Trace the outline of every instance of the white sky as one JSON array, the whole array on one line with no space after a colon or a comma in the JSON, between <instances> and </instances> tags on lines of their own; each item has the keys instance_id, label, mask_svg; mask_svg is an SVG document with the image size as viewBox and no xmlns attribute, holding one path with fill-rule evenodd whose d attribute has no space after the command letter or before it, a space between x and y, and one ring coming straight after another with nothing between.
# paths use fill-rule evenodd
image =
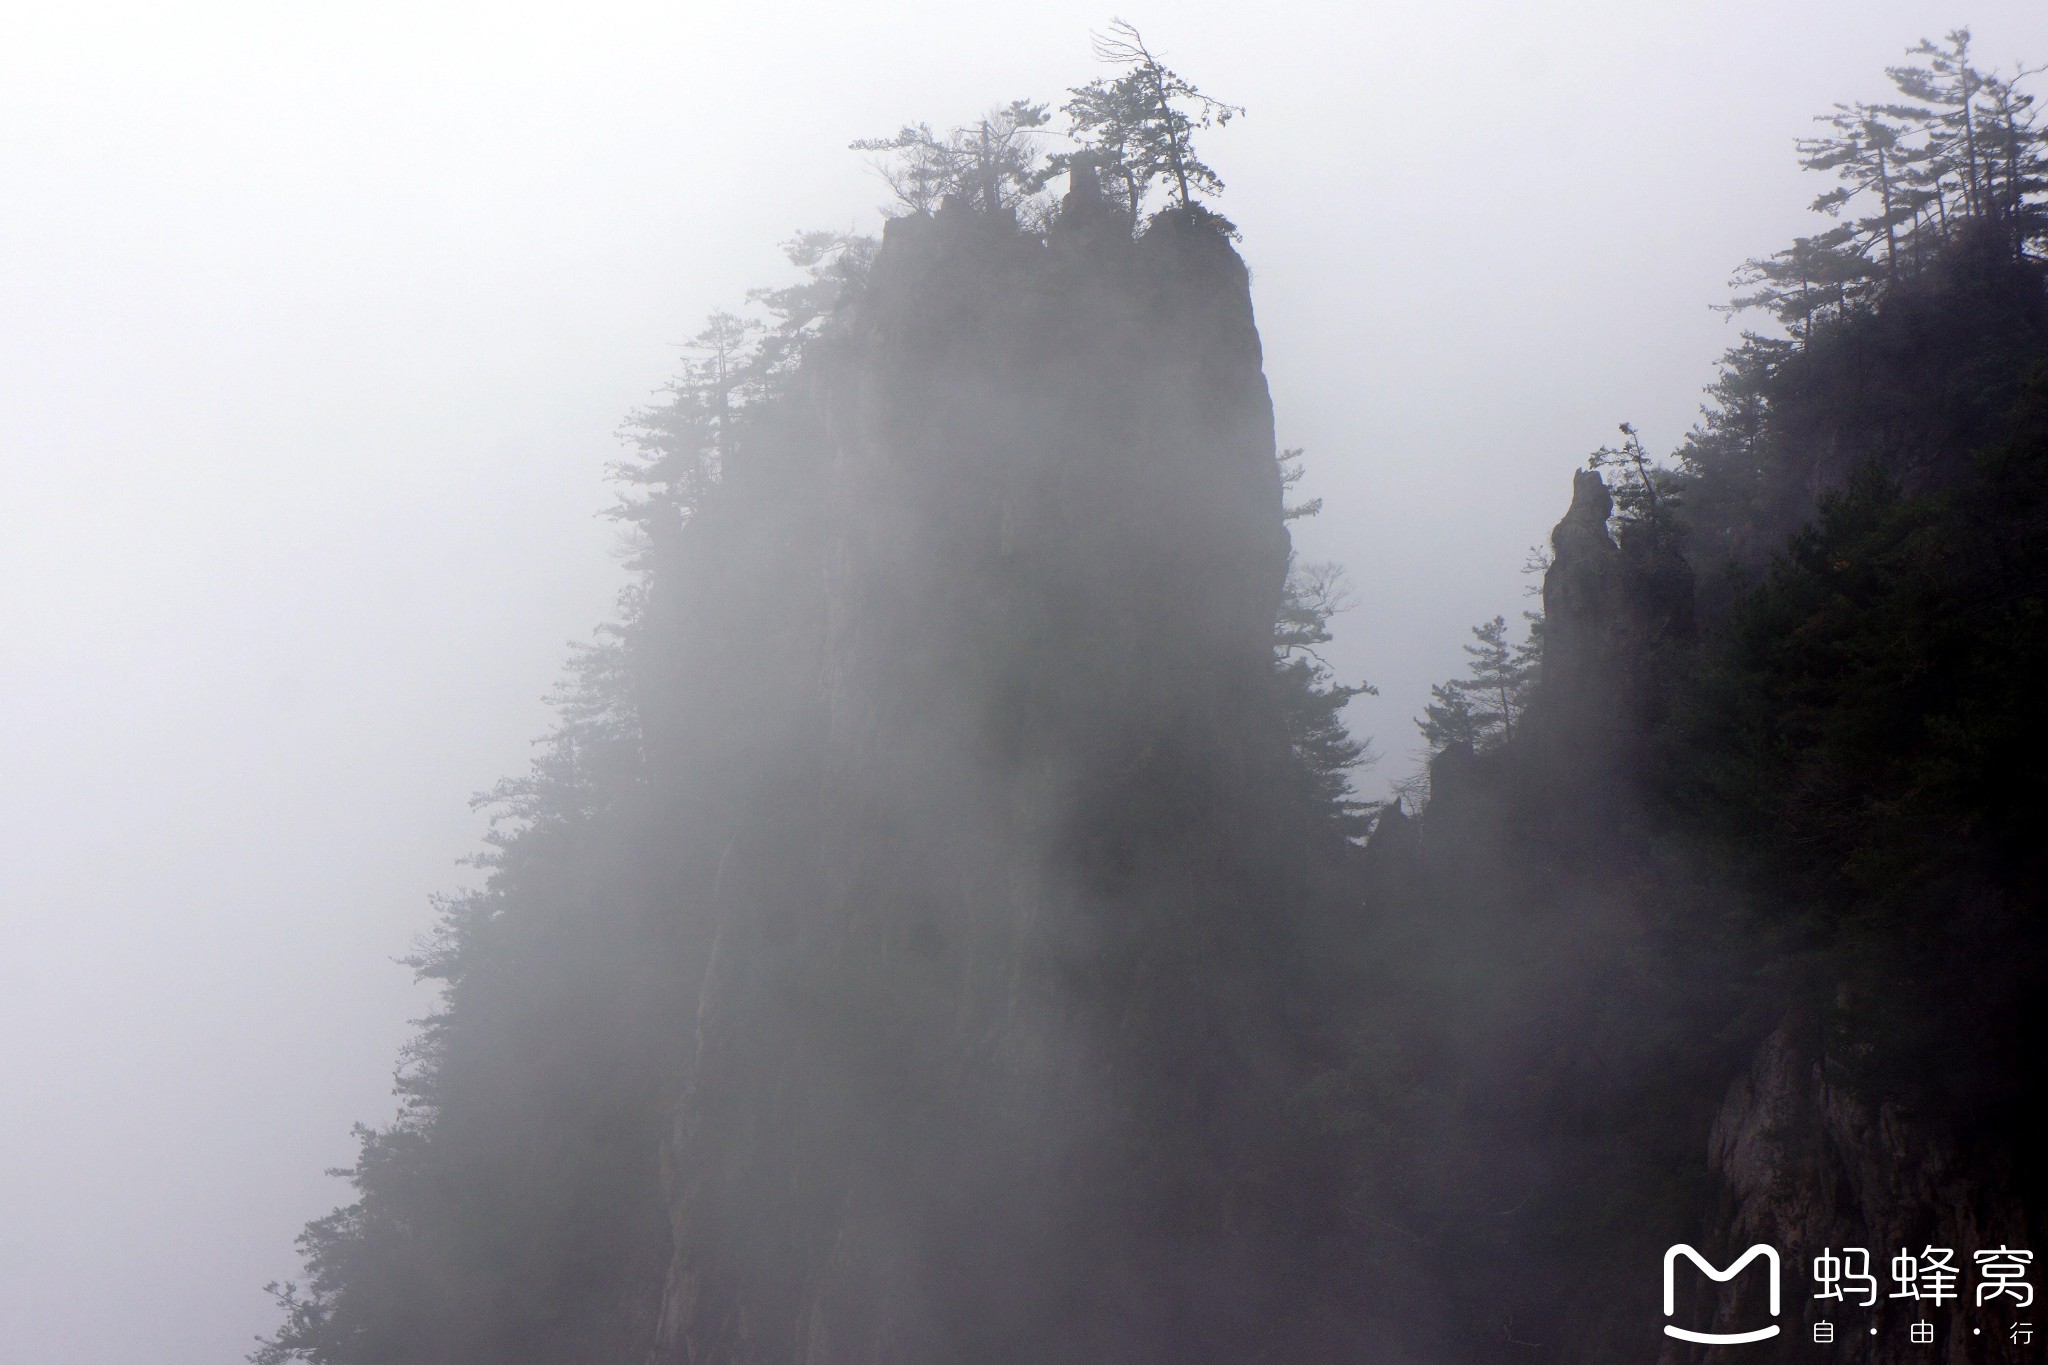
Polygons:
<instances>
[{"instance_id":1,"label":"white sky","mask_svg":"<svg viewBox=\"0 0 2048 1365\"><path fill-rule=\"evenodd\" d=\"M602 475L620 418L657 388L704 313L785 276L776 244L797 227L872 226L882 187L845 142L1090 80L1087 33L1119 11L1074 3L854 5L12 4L0 9L0 1144L0 1356L38 1365L185 1365L236 1360L272 1318L259 1285L296 1272L290 1238L343 1194L320 1170L350 1159L349 1123L387 1118L394 1051L428 998L391 962L430 921L427 893L460 885L481 826L465 798L526 762L565 643L604 617L620 580ZM1710 311L1739 260L1788 243L1818 185L1795 172L1789 144L1830 101L1884 94L1882 68L1918 37L1972 22L1986 63L2048 59L2048 9L2036 1L1720 0L1716 3L1144 4L1122 8L1184 73L1251 113L1209 143L1250 262L1283 445L1305 445L1328 512L1301 535L1307 557L1344 560L1358 596L1333 657L1385 689L1354 716L1390 755L1376 782L1406 770L1426 684L1456 672L1471 623L1525 607L1518 567L1565 507L1569 471L1625 417L1669 449L1736 330Z\"/></svg>"}]
</instances>

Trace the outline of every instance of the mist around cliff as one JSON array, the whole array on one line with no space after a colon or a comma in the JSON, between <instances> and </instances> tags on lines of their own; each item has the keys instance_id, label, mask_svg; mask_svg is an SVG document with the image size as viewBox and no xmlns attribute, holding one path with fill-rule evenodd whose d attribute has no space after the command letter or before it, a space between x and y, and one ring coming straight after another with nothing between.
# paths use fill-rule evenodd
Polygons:
<instances>
[{"instance_id":1,"label":"mist around cliff","mask_svg":"<svg viewBox=\"0 0 2048 1365\"><path fill-rule=\"evenodd\" d=\"M1830 1325L1846 1360L2021 1360L2018 1302L1977 1301L1972 1253L2041 1243L2041 627L2048 426L2043 144L2031 77L1965 33L1869 10L1824 42L1789 15L1753 25L1741 70L1772 70L1699 141L1672 108L1718 70L1692 16L1655 30L1509 13L1405 43L1400 16L1373 16L1373 43L1409 54L1362 81L1342 25L1072 22L1058 64L976 15L930 25L837 11L796 34L710 14L552 31L534 84L478 88L519 27L448 27L430 8L373 37L375 80L255 40L291 23L85 25L65 120L15 119L0 291L22 302L0 412L23 450L10 620L33 673L11 670L8 982L13 1107L0 1165L0 1339L53 1362L251 1335L255 1362L447 1362L1694 1361L1664 1327L1785 1330L1758 1359L1805 1355ZM1966 1272L1957 1304L1814 1299L1816 1256L1953 1248ZM1680 1240L1722 1265L1757 1242L1783 1249L1787 1309L1701 1276L1662 1312L1657 1263ZM538 745L465 813L460 793L524 748L560 618L579 631ZM1686 267L1685 232L1753 200L1738 247ZM200 55L168 91L139 47L170 35ZM1439 40L1486 99L1445 100ZM594 522L580 469L610 462L611 502ZM0 67L45 83L35 32ZM1829 66L1884 24L1867 71ZM245 62L261 97L220 93Z\"/></svg>"},{"instance_id":2,"label":"mist around cliff","mask_svg":"<svg viewBox=\"0 0 2048 1365\"><path fill-rule=\"evenodd\" d=\"M1244 111L1204 92L1122 24L1097 40L1108 73L1052 105L1012 100L967 126L863 139L894 198L880 234L809 232L787 245L800 279L709 318L667 394L629 419L618 479L635 576L614 623L578 656L542 759L486 798L501 819L483 888L451 903L412 965L445 993L404 1060L399 1120L361 1133L351 1203L306 1231L304 1280L275 1287L284 1323L256 1360L1048 1361L1491 1360L1516 1351L1634 1360L1658 1337L1639 1284L1666 1244L1780 1243L1795 1260L1846 1240L2029 1236L2041 1199L2025 1140L2039 1111L2038 732L2022 699L2039 651L2048 300L2042 285L2044 139L2013 78L1976 70L1961 32L1892 74L1908 105L1848 108L1801 155L1848 187L1819 202L1836 227L1744 267L1736 309L1770 310L1787 334L1746 333L1685 445L1658 458L1629 424L1577 474L1538 573L1541 608L1475 627L1468 674L1440 684L1417 722L1428 760L1373 802L1355 784L1371 753L1342 715L1367 688L1324 661L1343 581L1291 548L1303 454L1278 448L1247 273L1202 147ZM1739 1286L1692 1308L1731 1323L1755 1306Z\"/></svg>"}]
</instances>

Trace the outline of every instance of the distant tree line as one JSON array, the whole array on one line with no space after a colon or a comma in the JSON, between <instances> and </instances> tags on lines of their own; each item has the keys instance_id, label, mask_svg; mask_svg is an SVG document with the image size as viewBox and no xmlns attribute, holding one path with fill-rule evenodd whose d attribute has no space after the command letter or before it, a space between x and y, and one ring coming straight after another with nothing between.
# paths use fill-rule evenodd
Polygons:
<instances>
[{"instance_id":1,"label":"distant tree line","mask_svg":"<svg viewBox=\"0 0 2048 1365\"><path fill-rule=\"evenodd\" d=\"M1834 225L1767 257L1747 261L1735 280L1742 292L1728 305L1733 309L1766 308L1803 344L1817 323L1868 303L1882 290L1927 269L1944 241L1962 231L1982 231L2018 260L2048 247L2048 131L2040 126L2033 96L2018 87L2033 71L2022 66L2005 75L1974 66L1969 29L1956 29L1939 44L1925 39L1908 51L1909 62L1887 69L1898 98L1889 101L1841 103L1817 118L1827 131L1797 142L1802 167L1834 174L1839 183L1812 203Z\"/></svg>"},{"instance_id":2,"label":"distant tree line","mask_svg":"<svg viewBox=\"0 0 2048 1365\"><path fill-rule=\"evenodd\" d=\"M1839 181L1810 205L1832 225L1769 256L1747 260L1736 274L1727 313L1764 310L1786 329L1783 337L1750 332L1724 357L1697 424L1668 463L1651 458L1632 424L1621 423L1622 442L1591 452L1589 468L1607 470L1617 526L1727 546L1740 528L1763 524L1787 533L1813 510L1810 495L1788 507L1789 489L1768 487L1785 469L1769 452L1774 401L1815 375L1849 368L1864 383L1880 361L1860 333L1855 354L1817 365L1806 354L1893 294L1929 284L1934 273L1952 269L1960 251L1987 254L2024 266L2048 258L2048 138L2033 95L2020 87L2041 68L1986 71L1974 64L1968 28L1908 48L1906 63L1886 69L1896 97L1883 101L1838 103L1815 119L1826 130L1795 143L1801 166ZM1417 723L1431 755L1459 743L1484 751L1507 741L1539 678L1541 614L1528 613L1530 636L1518 646L1509 642L1503 617L1474 627L1467 675L1431 687L1432 699Z\"/></svg>"}]
</instances>

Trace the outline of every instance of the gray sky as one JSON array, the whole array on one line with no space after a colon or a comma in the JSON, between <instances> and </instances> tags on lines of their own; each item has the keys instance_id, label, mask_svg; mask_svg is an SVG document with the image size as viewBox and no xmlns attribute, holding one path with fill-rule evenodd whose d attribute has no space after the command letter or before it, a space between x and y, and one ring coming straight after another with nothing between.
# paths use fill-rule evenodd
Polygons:
<instances>
[{"instance_id":1,"label":"gray sky","mask_svg":"<svg viewBox=\"0 0 2048 1365\"><path fill-rule=\"evenodd\" d=\"M110 4L81 0L0 12L0 970L0 1354L37 1365L183 1365L236 1360L271 1317L259 1285L296 1272L290 1238L343 1194L320 1170L350 1159L349 1123L389 1117L393 1053L428 1000L392 962L431 921L428 893L463 885L481 826L466 797L526 763L565 644L604 618L621 579L602 477L622 415L651 396L704 313L786 276L775 244L798 227L873 227L883 188L846 142L1092 79L1086 35L1118 11L1085 4L744 5ZM1546 4L1128 4L1120 11L1204 87L1251 110L1209 144L1250 262L1283 445L1304 445L1327 513L1299 534L1306 556L1344 561L1357 594L1332 660L1384 689L1353 716L1388 755L1371 786L1408 770L1426 684L1456 672L1471 623L1528 606L1519 565L1564 509L1569 471L1627 417L1661 450L1681 436L1733 328L1712 312L1733 266L1808 229L1789 144L1830 101L1884 94L1882 68L1917 38L1971 22L1985 63L2048 59L2048 11L2035 0Z\"/></svg>"}]
</instances>

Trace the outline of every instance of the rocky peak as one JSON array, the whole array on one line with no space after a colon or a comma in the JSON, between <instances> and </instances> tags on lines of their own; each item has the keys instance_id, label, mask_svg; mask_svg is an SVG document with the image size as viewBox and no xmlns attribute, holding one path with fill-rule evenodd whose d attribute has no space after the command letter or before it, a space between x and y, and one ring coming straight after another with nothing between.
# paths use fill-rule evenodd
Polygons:
<instances>
[{"instance_id":1,"label":"rocky peak","mask_svg":"<svg viewBox=\"0 0 2048 1365\"><path fill-rule=\"evenodd\" d=\"M1571 504L1551 535L1553 558L1544 578L1544 644L1541 689L1531 716L1532 728L1577 745L1605 737L1605 748L1659 710L1672 657L1692 639L1695 589L1692 572L1680 551L1677 534L1660 512L1623 523L1619 543L1610 530L1614 507L1612 495L1597 471L1576 471Z\"/></svg>"}]
</instances>

